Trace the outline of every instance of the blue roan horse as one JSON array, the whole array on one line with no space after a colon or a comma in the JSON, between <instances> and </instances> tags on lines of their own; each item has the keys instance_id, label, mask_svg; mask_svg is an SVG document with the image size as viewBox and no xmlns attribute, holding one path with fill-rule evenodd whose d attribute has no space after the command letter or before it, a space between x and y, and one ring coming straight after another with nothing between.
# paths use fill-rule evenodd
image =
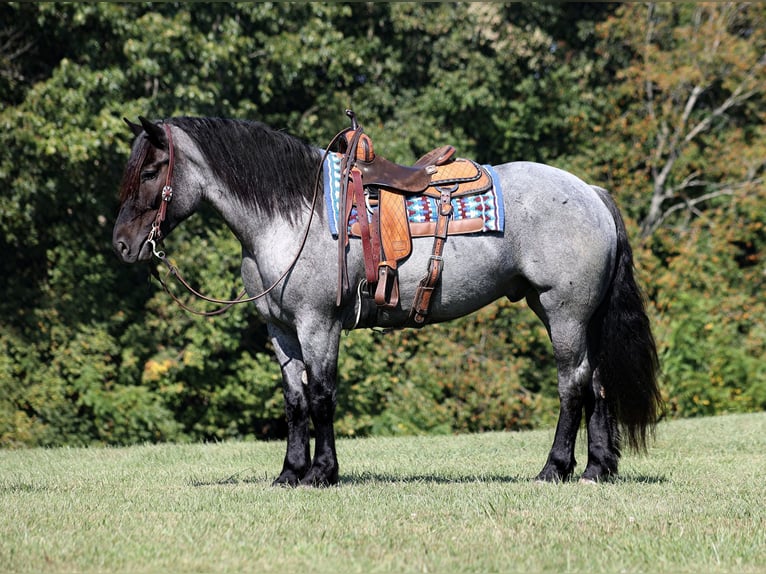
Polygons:
<instances>
[{"instance_id":1,"label":"blue roan horse","mask_svg":"<svg viewBox=\"0 0 766 574\"><path fill-rule=\"evenodd\" d=\"M284 465L274 484L324 486L339 482L333 420L336 404L337 360L341 330L357 326L360 301L357 292L351 288L337 305L338 241L329 233L322 199L313 195L323 151L260 123L225 119L182 117L154 123L141 118L141 125L128 122L136 136L121 188L121 208L113 231L113 246L122 262L149 261L156 243L207 201L219 212L242 245L242 277L248 294L256 295L276 283L276 287L253 303L265 321L282 371L288 435ZM571 479L575 468L574 447L583 411L587 425L588 455L582 481L603 481L617 474L622 434L630 447L642 451L658 417L660 397L657 385L658 362L655 345L639 288L634 280L632 253L620 213L608 193L554 167L528 162L513 162L493 167L504 194L505 232L449 236L443 251L443 273L433 296L427 323L444 322L470 313L503 296L515 302L524 299L547 327L557 363L560 412L552 448L537 480L560 481ZM363 326L398 327L405 322L418 284L428 266L433 240L415 239L409 259L398 270L401 307L376 311L363 321ZM352 238L347 251L347 271L351 287L357 285L366 277L361 245ZM172 183L172 201L162 201L163 186ZM311 457L309 419L313 422L316 449Z\"/></svg>"}]
</instances>

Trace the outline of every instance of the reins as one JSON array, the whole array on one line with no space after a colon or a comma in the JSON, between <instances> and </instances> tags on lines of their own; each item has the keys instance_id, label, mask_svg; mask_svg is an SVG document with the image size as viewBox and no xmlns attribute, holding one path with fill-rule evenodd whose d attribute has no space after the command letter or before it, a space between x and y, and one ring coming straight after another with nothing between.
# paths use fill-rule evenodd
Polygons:
<instances>
[{"instance_id":1,"label":"reins","mask_svg":"<svg viewBox=\"0 0 766 574\"><path fill-rule=\"evenodd\" d=\"M160 240L161 232L160 227L165 219L168 205L172 198L173 194L172 182L175 158L172 133L169 124L164 123L163 127L166 134L169 152L169 164L166 176L166 181L161 193L161 203L146 242L151 245L153 255L166 265L168 271L166 277L172 275L191 294L204 301L223 306L222 308L212 311L200 311L191 308L179 299L169 288L166 282L155 269L152 273L164 289L179 306L186 311L193 314L206 317L219 315L227 311L235 305L252 302L265 296L276 288L292 270L297 263L306 244L314 215L324 163L331 149L337 142L346 130L339 132L331 141L325 150L320 161L315 180L311 205L309 216L298 251L283 273L277 278L271 286L256 295L245 298L246 290L242 290L237 298L232 300L220 299L207 296L194 289L184 278L176 265L170 262L167 257L165 251L157 249L156 242Z\"/></svg>"}]
</instances>

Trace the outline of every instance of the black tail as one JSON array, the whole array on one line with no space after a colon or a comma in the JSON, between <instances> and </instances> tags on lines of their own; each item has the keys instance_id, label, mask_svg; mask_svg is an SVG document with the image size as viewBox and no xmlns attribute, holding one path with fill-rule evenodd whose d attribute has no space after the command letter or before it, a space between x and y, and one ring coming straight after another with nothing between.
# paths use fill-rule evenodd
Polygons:
<instances>
[{"instance_id":1,"label":"black tail","mask_svg":"<svg viewBox=\"0 0 766 574\"><path fill-rule=\"evenodd\" d=\"M632 249L629 244L624 222L617 206L607 191L594 186L613 216L617 231L617 243L616 265L611 286L597 316L599 325L595 325L598 344L598 359L597 366L602 386L611 411L620 424L629 446L635 451L646 451L648 431L652 434L662 409L662 401L658 385L659 363L656 347L642 293L634 278Z\"/></svg>"}]
</instances>

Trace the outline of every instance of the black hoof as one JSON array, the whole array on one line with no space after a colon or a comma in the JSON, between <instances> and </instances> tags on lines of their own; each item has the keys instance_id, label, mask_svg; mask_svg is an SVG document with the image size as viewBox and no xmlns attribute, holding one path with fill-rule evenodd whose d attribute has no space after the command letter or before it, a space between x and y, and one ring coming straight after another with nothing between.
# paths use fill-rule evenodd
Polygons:
<instances>
[{"instance_id":1,"label":"black hoof","mask_svg":"<svg viewBox=\"0 0 766 574\"><path fill-rule=\"evenodd\" d=\"M585 470L579 482L595 483L608 482L615 478L618 472L605 469L595 465L593 466L588 466Z\"/></svg>"},{"instance_id":2,"label":"black hoof","mask_svg":"<svg viewBox=\"0 0 766 574\"><path fill-rule=\"evenodd\" d=\"M273 481L272 486L290 487L294 487L298 486L301 482L299 477L295 473L291 471L284 471Z\"/></svg>"},{"instance_id":3,"label":"black hoof","mask_svg":"<svg viewBox=\"0 0 766 574\"><path fill-rule=\"evenodd\" d=\"M300 486L317 487L326 487L333 486L338 484L338 473L337 469L333 471L327 472L313 468L312 468L300 482Z\"/></svg>"},{"instance_id":4,"label":"black hoof","mask_svg":"<svg viewBox=\"0 0 766 574\"><path fill-rule=\"evenodd\" d=\"M535 479L536 482L559 483L567 481L571 478L574 469L561 470L551 463L545 465L545 466Z\"/></svg>"}]
</instances>

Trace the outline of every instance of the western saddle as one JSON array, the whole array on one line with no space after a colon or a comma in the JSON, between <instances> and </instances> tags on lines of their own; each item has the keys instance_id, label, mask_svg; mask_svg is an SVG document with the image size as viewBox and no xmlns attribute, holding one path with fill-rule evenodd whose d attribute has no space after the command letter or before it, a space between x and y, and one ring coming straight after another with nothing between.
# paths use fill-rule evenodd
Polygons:
<instances>
[{"instance_id":1,"label":"western saddle","mask_svg":"<svg viewBox=\"0 0 766 574\"><path fill-rule=\"evenodd\" d=\"M378 308L396 308L399 304L398 267L412 252L412 236L432 236L434 241L426 275L420 280L410 311L410 324L421 327L428 317L432 295L440 279L443 267L442 253L448 234L453 212L452 199L464 195L486 192L493 184L489 173L475 162L454 157L455 149L450 145L439 147L424 155L412 167L397 164L375 154L372 142L358 123L353 111L345 110L352 123L340 136L341 170L340 190L338 306L349 287L346 265L346 250L349 240L349 217L355 205L359 219L351 227L351 234L360 237L364 254L366 285ZM437 199L438 217L434 223L409 223L405 198L414 195L423 195ZM481 230L467 228L454 231L464 233Z\"/></svg>"}]
</instances>

